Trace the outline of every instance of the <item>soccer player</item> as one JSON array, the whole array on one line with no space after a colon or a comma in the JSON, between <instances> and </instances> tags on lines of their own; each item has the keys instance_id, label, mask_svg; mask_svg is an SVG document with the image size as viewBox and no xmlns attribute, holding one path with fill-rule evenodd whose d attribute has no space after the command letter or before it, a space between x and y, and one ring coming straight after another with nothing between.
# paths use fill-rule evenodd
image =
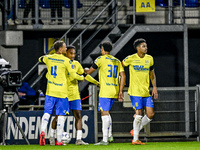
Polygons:
<instances>
[{"instance_id":1,"label":"soccer player","mask_svg":"<svg viewBox=\"0 0 200 150\"><path fill-rule=\"evenodd\" d=\"M39 61L45 63L48 71L46 75L47 80L47 89L46 93L44 110L44 114L42 118L41 131L39 144L41 145L45 145L45 132L50 116L53 112L55 106L56 104L56 115L60 115L58 116L57 129L57 138L56 145L63 145L63 143L61 140L62 133L64 124L64 116L69 113L69 104L67 96L67 91L66 89L68 88L67 81L67 74L70 73L72 79L80 80L84 80L84 77L82 76L77 75L75 70L71 64L72 63L70 59L62 55L67 52L66 51L66 44L62 41L58 41L54 43L54 48L56 52L55 54L51 55L46 55L39 58Z\"/></svg>"},{"instance_id":2,"label":"soccer player","mask_svg":"<svg viewBox=\"0 0 200 150\"><path fill-rule=\"evenodd\" d=\"M100 86L99 101L99 105L98 110L101 111L102 126L103 138L104 139L99 142L94 145L109 145L108 140L109 142L113 141L113 138L111 130L112 124L112 119L109 113L110 110L114 102L114 100L118 98L119 101L123 101L123 90L125 83L125 76L124 69L122 66L121 61L114 57L114 56L110 55L110 51L112 50L112 45L110 42L106 41L100 45L102 56L98 57L94 62L94 63L90 68L89 70L84 69L86 73L89 74L93 73L98 67L99 69L99 76ZM119 76L121 77L119 82Z\"/></svg>"},{"instance_id":3,"label":"soccer player","mask_svg":"<svg viewBox=\"0 0 200 150\"><path fill-rule=\"evenodd\" d=\"M135 40L133 45L134 47L137 51L135 54L128 56L122 61L122 64L125 68L125 66L129 66L130 77L128 93L132 102L132 105L135 110L136 115L133 123L134 135L132 142L133 145L143 145L146 143L142 143L138 138L140 130L151 121L155 113L154 112L154 106L152 98L153 95L155 100L156 98L157 100L158 96L156 84L156 78L154 70L154 64L153 57L147 54L147 44L145 40L140 38L140 39ZM151 80L151 82L153 86L152 97L149 93L149 77ZM145 109L146 115L142 116L143 112L143 108Z\"/></svg>"},{"instance_id":4,"label":"soccer player","mask_svg":"<svg viewBox=\"0 0 200 150\"><path fill-rule=\"evenodd\" d=\"M67 76L67 82L68 88L66 89L68 92L68 97L70 109L71 109L74 115L75 119L75 127L77 131L76 141L75 144L78 145L88 145L88 143L86 143L82 140L82 121L81 112L82 108L81 101L80 97L78 84L77 80L70 80L71 76L69 73ZM97 81L89 75L86 75L81 65L78 61L74 60L76 55L76 48L73 46L67 46L67 51L66 56L70 59L72 63L71 64L75 70L77 74L82 75L82 74L84 75L86 80L94 84L99 85L99 82ZM55 145L55 138L54 136L56 127L57 117L57 116L53 119L52 123L52 127L50 137L50 145Z\"/></svg>"}]
</instances>

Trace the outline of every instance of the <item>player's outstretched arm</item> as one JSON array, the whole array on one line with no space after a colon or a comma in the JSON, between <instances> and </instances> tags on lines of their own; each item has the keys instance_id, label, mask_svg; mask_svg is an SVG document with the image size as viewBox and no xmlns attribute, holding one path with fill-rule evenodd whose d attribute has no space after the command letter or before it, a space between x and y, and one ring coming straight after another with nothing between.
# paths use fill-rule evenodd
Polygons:
<instances>
[{"instance_id":1,"label":"player's outstretched arm","mask_svg":"<svg viewBox=\"0 0 200 150\"><path fill-rule=\"evenodd\" d=\"M124 98L123 97L123 91L125 84L126 79L125 72L123 71L121 72L120 73L120 81L119 92L118 101L122 102Z\"/></svg>"},{"instance_id":2,"label":"player's outstretched arm","mask_svg":"<svg viewBox=\"0 0 200 150\"><path fill-rule=\"evenodd\" d=\"M158 95L156 83L156 76L154 70L151 70L150 73L150 79L153 87L152 94L153 98L154 96L154 99L158 99Z\"/></svg>"},{"instance_id":3,"label":"player's outstretched arm","mask_svg":"<svg viewBox=\"0 0 200 150\"><path fill-rule=\"evenodd\" d=\"M89 68L84 68L85 75L86 74L91 74L97 69L95 69L92 67L91 66L89 70Z\"/></svg>"},{"instance_id":4,"label":"player's outstretched arm","mask_svg":"<svg viewBox=\"0 0 200 150\"><path fill-rule=\"evenodd\" d=\"M96 85L99 85L99 82L92 77L92 76L88 74L85 76L85 80L86 80Z\"/></svg>"},{"instance_id":5,"label":"player's outstretched arm","mask_svg":"<svg viewBox=\"0 0 200 150\"><path fill-rule=\"evenodd\" d=\"M73 80L79 80L84 81L84 79L85 79L83 75L79 75L75 72L70 72L70 75Z\"/></svg>"}]
</instances>

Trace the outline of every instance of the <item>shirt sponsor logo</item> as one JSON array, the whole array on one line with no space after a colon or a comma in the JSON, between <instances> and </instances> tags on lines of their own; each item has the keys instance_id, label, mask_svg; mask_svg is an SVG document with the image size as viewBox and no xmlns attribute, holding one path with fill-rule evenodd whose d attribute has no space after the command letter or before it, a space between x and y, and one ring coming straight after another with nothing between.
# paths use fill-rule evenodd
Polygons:
<instances>
[{"instance_id":1,"label":"shirt sponsor logo","mask_svg":"<svg viewBox=\"0 0 200 150\"><path fill-rule=\"evenodd\" d=\"M61 84L49 81L48 82L49 84L53 84L57 86L63 86L63 83L61 83Z\"/></svg>"},{"instance_id":2,"label":"shirt sponsor logo","mask_svg":"<svg viewBox=\"0 0 200 150\"><path fill-rule=\"evenodd\" d=\"M61 59L57 59L49 57L47 58L54 61L63 62L65 61Z\"/></svg>"},{"instance_id":3,"label":"shirt sponsor logo","mask_svg":"<svg viewBox=\"0 0 200 150\"><path fill-rule=\"evenodd\" d=\"M142 65L138 66L140 65L133 65L134 70L139 71L149 71L149 68L144 68L144 66Z\"/></svg>"}]
</instances>

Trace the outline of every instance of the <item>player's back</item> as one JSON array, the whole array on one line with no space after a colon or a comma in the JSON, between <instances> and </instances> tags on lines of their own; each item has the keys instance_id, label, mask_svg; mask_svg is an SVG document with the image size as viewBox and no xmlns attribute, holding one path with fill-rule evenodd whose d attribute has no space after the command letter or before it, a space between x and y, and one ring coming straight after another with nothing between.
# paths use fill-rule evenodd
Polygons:
<instances>
[{"instance_id":1,"label":"player's back","mask_svg":"<svg viewBox=\"0 0 200 150\"><path fill-rule=\"evenodd\" d=\"M43 58L43 60L47 67L48 73L47 71L46 77L48 80L47 88L47 92L46 94L50 96L65 98L67 94L66 90L67 88L66 74L68 61L70 62L70 59L67 58L60 54L54 54L52 55L48 55Z\"/></svg>"},{"instance_id":2,"label":"player's back","mask_svg":"<svg viewBox=\"0 0 200 150\"><path fill-rule=\"evenodd\" d=\"M122 71L124 71L122 66L120 60L111 55L104 55L99 57L95 60L97 65L99 69L99 74L100 88L100 92L99 96L101 97L112 98L118 98L119 88L119 73Z\"/></svg>"}]
</instances>

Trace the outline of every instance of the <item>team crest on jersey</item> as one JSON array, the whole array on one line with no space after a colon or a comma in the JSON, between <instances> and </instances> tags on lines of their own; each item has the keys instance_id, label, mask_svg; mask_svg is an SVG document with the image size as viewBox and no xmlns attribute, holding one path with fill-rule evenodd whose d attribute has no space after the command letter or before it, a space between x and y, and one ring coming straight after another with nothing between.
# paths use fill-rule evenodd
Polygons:
<instances>
[{"instance_id":1,"label":"team crest on jersey","mask_svg":"<svg viewBox=\"0 0 200 150\"><path fill-rule=\"evenodd\" d=\"M72 61L70 59L69 63L72 64Z\"/></svg>"},{"instance_id":2,"label":"team crest on jersey","mask_svg":"<svg viewBox=\"0 0 200 150\"><path fill-rule=\"evenodd\" d=\"M145 60L145 64L149 64L149 60Z\"/></svg>"}]
</instances>

